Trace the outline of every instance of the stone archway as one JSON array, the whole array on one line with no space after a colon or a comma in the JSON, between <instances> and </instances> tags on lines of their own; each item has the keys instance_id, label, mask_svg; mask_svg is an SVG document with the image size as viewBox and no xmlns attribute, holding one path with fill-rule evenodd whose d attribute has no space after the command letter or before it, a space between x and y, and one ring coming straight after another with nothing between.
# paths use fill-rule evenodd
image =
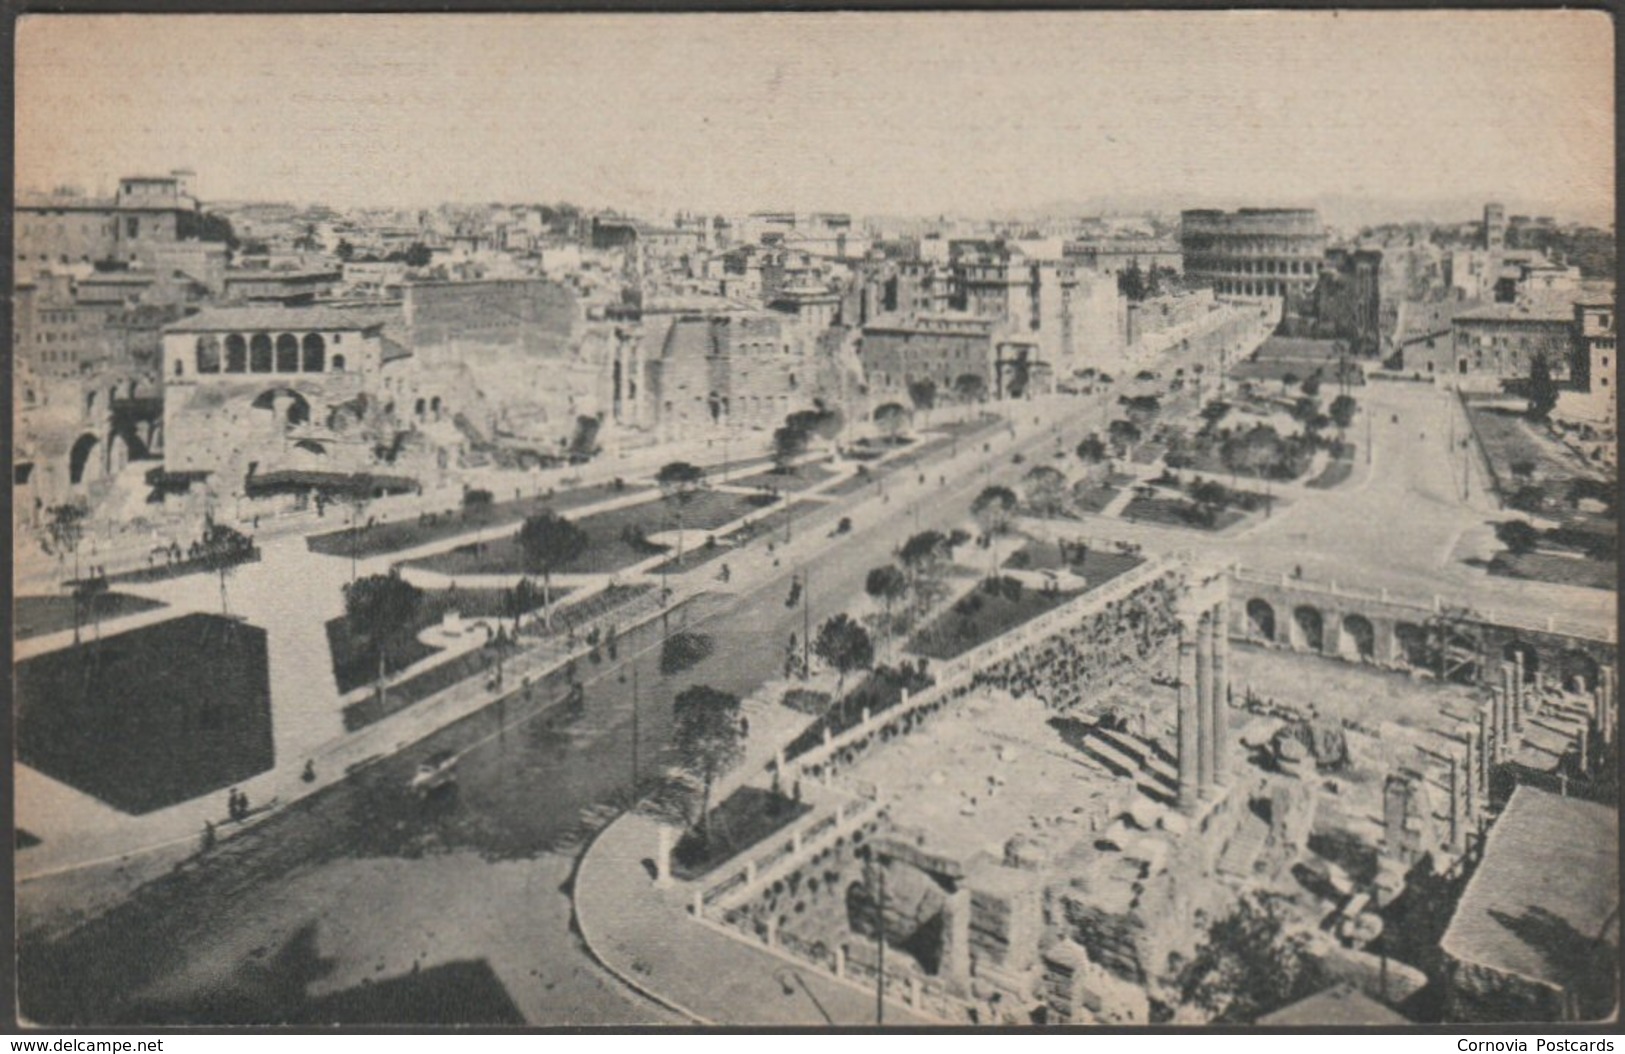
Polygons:
<instances>
[{"instance_id":1,"label":"stone archway","mask_svg":"<svg viewBox=\"0 0 1625 1054\"><path fill-rule=\"evenodd\" d=\"M1308 650L1319 652L1324 648L1324 618L1318 609L1308 605L1300 605L1293 610L1292 626L1295 646L1300 646Z\"/></svg>"},{"instance_id":2,"label":"stone archway","mask_svg":"<svg viewBox=\"0 0 1625 1054\"><path fill-rule=\"evenodd\" d=\"M279 412L279 403L286 401L285 408L280 409L281 423L287 425L293 425L310 422L311 416L311 408L308 399L298 391L285 387L266 389L258 395L251 404L254 409L271 411L274 415Z\"/></svg>"},{"instance_id":3,"label":"stone archway","mask_svg":"<svg viewBox=\"0 0 1625 1054\"><path fill-rule=\"evenodd\" d=\"M1276 640L1276 619L1273 607L1266 601L1260 598L1255 598L1248 601L1246 605L1247 629L1249 638L1255 637L1272 642Z\"/></svg>"},{"instance_id":4,"label":"stone archway","mask_svg":"<svg viewBox=\"0 0 1625 1054\"><path fill-rule=\"evenodd\" d=\"M1352 613L1343 617L1341 622L1340 651L1344 657L1360 661L1371 661L1375 656L1375 628L1371 621L1363 615Z\"/></svg>"},{"instance_id":5,"label":"stone archway","mask_svg":"<svg viewBox=\"0 0 1625 1054\"><path fill-rule=\"evenodd\" d=\"M69 483L75 485L85 481L85 471L91 464L91 458L100 441L96 435L86 432L77 438L70 449L69 456Z\"/></svg>"},{"instance_id":6,"label":"stone archway","mask_svg":"<svg viewBox=\"0 0 1625 1054\"><path fill-rule=\"evenodd\" d=\"M1396 658L1410 666L1418 668L1426 668L1429 664L1429 648L1426 630L1422 626L1408 622L1397 622L1395 628Z\"/></svg>"}]
</instances>

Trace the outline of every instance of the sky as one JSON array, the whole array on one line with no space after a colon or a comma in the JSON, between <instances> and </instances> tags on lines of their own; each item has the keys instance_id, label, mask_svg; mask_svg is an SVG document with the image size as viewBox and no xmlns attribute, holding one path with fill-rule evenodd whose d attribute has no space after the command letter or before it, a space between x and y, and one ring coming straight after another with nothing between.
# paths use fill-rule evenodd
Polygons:
<instances>
[{"instance_id":1,"label":"sky","mask_svg":"<svg viewBox=\"0 0 1625 1054\"><path fill-rule=\"evenodd\" d=\"M1497 199L1516 211L1611 223L1614 185L1613 26L1602 12L1550 11L920 13L523 15L26 16L17 27L17 186L110 190L118 176L193 167L202 199L422 207L448 201L571 202L646 212L783 208L844 210L864 215L980 215L1053 206L1228 207L1240 204L1372 206L1419 216Z\"/></svg>"}]
</instances>

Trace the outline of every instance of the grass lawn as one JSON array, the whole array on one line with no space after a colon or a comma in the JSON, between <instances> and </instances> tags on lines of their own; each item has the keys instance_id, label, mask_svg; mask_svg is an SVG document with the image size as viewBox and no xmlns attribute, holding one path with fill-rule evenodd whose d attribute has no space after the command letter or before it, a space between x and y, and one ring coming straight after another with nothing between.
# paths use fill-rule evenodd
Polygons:
<instances>
[{"instance_id":1,"label":"grass lawn","mask_svg":"<svg viewBox=\"0 0 1625 1054\"><path fill-rule=\"evenodd\" d=\"M710 820L712 839L708 843L704 836L704 823L683 835L673 852L671 872L682 879L690 880L704 875L716 867L789 825L811 810L810 806L761 788L747 786L739 788L712 809Z\"/></svg>"},{"instance_id":2,"label":"grass lawn","mask_svg":"<svg viewBox=\"0 0 1625 1054\"><path fill-rule=\"evenodd\" d=\"M1330 460L1320 474L1308 482L1307 487L1315 489L1331 489L1343 483L1351 476L1354 466L1352 455L1348 458L1338 458Z\"/></svg>"},{"instance_id":3,"label":"grass lawn","mask_svg":"<svg viewBox=\"0 0 1625 1054\"><path fill-rule=\"evenodd\" d=\"M1212 524L1201 523L1195 519L1196 506L1194 502L1182 497L1168 497L1160 495L1150 497L1136 496L1126 505L1121 514L1121 518L1131 521L1149 522L1208 531L1220 531L1245 518L1245 513L1229 508L1220 511Z\"/></svg>"},{"instance_id":4,"label":"grass lawn","mask_svg":"<svg viewBox=\"0 0 1625 1054\"><path fill-rule=\"evenodd\" d=\"M634 540L628 529L651 535L677 527L678 499L664 498L583 518L576 523L589 534L589 547L579 558L558 569L558 573L603 573L616 571L666 551L664 546ZM515 534L465 546L410 562L412 566L451 575L518 573L523 567L522 552ZM692 495L682 507L682 522L686 531L708 531L753 514L773 502L764 495L742 495L721 491L703 490Z\"/></svg>"},{"instance_id":5,"label":"grass lawn","mask_svg":"<svg viewBox=\"0 0 1625 1054\"><path fill-rule=\"evenodd\" d=\"M1540 487L1548 501L1563 499L1569 480L1576 478L1600 478L1599 474L1576 455L1548 436L1542 434L1519 413L1512 409L1468 402L1468 410L1474 432L1504 494L1510 494L1523 484L1511 472L1514 462L1527 461L1534 463L1534 485Z\"/></svg>"},{"instance_id":6,"label":"grass lawn","mask_svg":"<svg viewBox=\"0 0 1625 1054\"><path fill-rule=\"evenodd\" d=\"M1095 589L1144 562L1143 558L1097 547L1087 547L1081 561L1073 560L1068 570L1085 578L1087 585L1085 591ZM1058 570L1063 567L1058 546L1051 542L1033 541L1024 546L1004 562L1007 569Z\"/></svg>"},{"instance_id":7,"label":"grass lawn","mask_svg":"<svg viewBox=\"0 0 1625 1054\"><path fill-rule=\"evenodd\" d=\"M15 668L18 758L38 770L126 813L141 814L221 790L271 768L274 759L265 630L214 615L193 614L23 660Z\"/></svg>"},{"instance_id":8,"label":"grass lawn","mask_svg":"<svg viewBox=\"0 0 1625 1054\"><path fill-rule=\"evenodd\" d=\"M1084 487L1074 488L1071 494L1072 507L1079 513L1092 514L1100 514L1120 493L1119 488L1107 483L1098 483Z\"/></svg>"},{"instance_id":9,"label":"grass lawn","mask_svg":"<svg viewBox=\"0 0 1625 1054\"><path fill-rule=\"evenodd\" d=\"M823 465L807 464L798 467L793 471L782 474L771 470L742 478L731 479L726 482L730 485L770 489L783 493L795 492L811 488L835 476L835 471Z\"/></svg>"},{"instance_id":10,"label":"grass lawn","mask_svg":"<svg viewBox=\"0 0 1625 1054\"><path fill-rule=\"evenodd\" d=\"M354 550L360 558L408 549L483 529L496 528L519 523L529 516L545 509L562 512L630 493L647 492L650 487L629 485L617 490L613 484L600 484L533 498L527 497L495 503L483 512L464 515L464 510L442 512L431 523L411 517L395 522L380 523L362 530ZM351 531L342 529L306 537L307 546L311 551L332 556L349 557L352 551ZM347 514L343 507L335 507L332 514L342 520Z\"/></svg>"},{"instance_id":11,"label":"grass lawn","mask_svg":"<svg viewBox=\"0 0 1625 1054\"><path fill-rule=\"evenodd\" d=\"M1531 553L1515 555L1509 552L1501 552L1487 565L1490 573L1508 577L1537 580L1560 584L1613 591L1617 589L1618 579L1617 561L1611 560L1599 560L1576 554L1537 550Z\"/></svg>"},{"instance_id":12,"label":"grass lawn","mask_svg":"<svg viewBox=\"0 0 1625 1054\"><path fill-rule=\"evenodd\" d=\"M1013 600L1003 593L995 594L980 586L913 634L906 645L907 651L939 660L951 659L1077 597L1078 591L1062 591L1051 594L1027 587Z\"/></svg>"},{"instance_id":13,"label":"grass lawn","mask_svg":"<svg viewBox=\"0 0 1625 1054\"><path fill-rule=\"evenodd\" d=\"M72 629L74 622L75 599L69 594L34 596L19 596L14 599L14 632L17 639L24 639ZM81 622L83 637L94 636L93 619L98 616L104 622L123 616L164 607L161 602L128 594L109 592L96 595L91 602L93 609L84 612Z\"/></svg>"}]
</instances>

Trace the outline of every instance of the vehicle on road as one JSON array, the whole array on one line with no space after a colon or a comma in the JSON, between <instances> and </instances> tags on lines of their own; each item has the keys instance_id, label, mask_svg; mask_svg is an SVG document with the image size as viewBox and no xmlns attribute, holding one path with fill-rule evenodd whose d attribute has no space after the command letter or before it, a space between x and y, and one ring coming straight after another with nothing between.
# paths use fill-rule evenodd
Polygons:
<instances>
[{"instance_id":1,"label":"vehicle on road","mask_svg":"<svg viewBox=\"0 0 1625 1054\"><path fill-rule=\"evenodd\" d=\"M411 780L411 790L421 798L425 798L434 793L455 784L458 755L450 750L433 753L419 765Z\"/></svg>"}]
</instances>

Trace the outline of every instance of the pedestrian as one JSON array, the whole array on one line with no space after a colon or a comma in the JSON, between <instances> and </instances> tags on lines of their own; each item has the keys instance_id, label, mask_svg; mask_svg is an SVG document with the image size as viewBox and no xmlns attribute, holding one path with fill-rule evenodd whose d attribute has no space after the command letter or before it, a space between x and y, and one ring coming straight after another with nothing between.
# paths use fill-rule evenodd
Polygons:
<instances>
[{"instance_id":1,"label":"pedestrian","mask_svg":"<svg viewBox=\"0 0 1625 1054\"><path fill-rule=\"evenodd\" d=\"M747 716L742 715L740 719L740 733L742 738L748 738L750 730L750 723Z\"/></svg>"},{"instance_id":2,"label":"pedestrian","mask_svg":"<svg viewBox=\"0 0 1625 1054\"><path fill-rule=\"evenodd\" d=\"M302 774L301 779L307 783L314 783L316 776L313 760L307 758Z\"/></svg>"},{"instance_id":3,"label":"pedestrian","mask_svg":"<svg viewBox=\"0 0 1625 1054\"><path fill-rule=\"evenodd\" d=\"M231 788L228 795L228 816L230 820L235 821L240 819L238 792L236 788Z\"/></svg>"},{"instance_id":4,"label":"pedestrian","mask_svg":"<svg viewBox=\"0 0 1625 1054\"><path fill-rule=\"evenodd\" d=\"M217 836L215 828L212 822L206 819L201 841L201 850L206 852L212 849L215 845L217 841Z\"/></svg>"}]
</instances>

